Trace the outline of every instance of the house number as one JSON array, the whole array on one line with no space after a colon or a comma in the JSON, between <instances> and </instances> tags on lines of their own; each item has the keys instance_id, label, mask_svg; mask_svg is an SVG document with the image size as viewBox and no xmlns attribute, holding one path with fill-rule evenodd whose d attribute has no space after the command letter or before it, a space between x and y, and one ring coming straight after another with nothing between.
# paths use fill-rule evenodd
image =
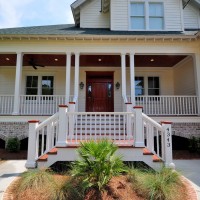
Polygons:
<instances>
[{"instance_id":1,"label":"house number","mask_svg":"<svg viewBox=\"0 0 200 200\"><path fill-rule=\"evenodd\" d=\"M167 133L166 135L167 135L166 141L167 139L167 147L171 147L171 142L170 138L171 134L169 130L169 128L166 129Z\"/></svg>"}]
</instances>

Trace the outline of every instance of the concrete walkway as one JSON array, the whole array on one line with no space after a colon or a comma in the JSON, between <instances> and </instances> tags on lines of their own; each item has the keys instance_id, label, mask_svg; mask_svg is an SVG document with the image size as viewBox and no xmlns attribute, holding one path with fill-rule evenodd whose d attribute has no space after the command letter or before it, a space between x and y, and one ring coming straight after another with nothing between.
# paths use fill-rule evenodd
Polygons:
<instances>
[{"instance_id":1,"label":"concrete walkway","mask_svg":"<svg viewBox=\"0 0 200 200\"><path fill-rule=\"evenodd\" d=\"M200 160L174 160L174 162L176 166L176 170L178 171L192 182L196 190L198 195L198 199L200 200Z\"/></svg>"},{"instance_id":2,"label":"concrete walkway","mask_svg":"<svg viewBox=\"0 0 200 200\"><path fill-rule=\"evenodd\" d=\"M25 164L26 160L8 160L10 161L6 161L1 164L0 165L0 200L3 198L3 194L12 181L21 173L25 171L26 171Z\"/></svg>"}]
</instances>

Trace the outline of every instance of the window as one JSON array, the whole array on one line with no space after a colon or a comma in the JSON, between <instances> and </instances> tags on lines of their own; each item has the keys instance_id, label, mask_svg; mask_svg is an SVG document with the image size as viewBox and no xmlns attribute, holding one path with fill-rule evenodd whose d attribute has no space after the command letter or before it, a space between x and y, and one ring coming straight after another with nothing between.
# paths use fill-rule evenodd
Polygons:
<instances>
[{"instance_id":1,"label":"window","mask_svg":"<svg viewBox=\"0 0 200 200\"><path fill-rule=\"evenodd\" d=\"M161 3L149 3L149 29L155 30L159 30L163 29L164 25L163 8L163 4Z\"/></svg>"},{"instance_id":2,"label":"window","mask_svg":"<svg viewBox=\"0 0 200 200\"><path fill-rule=\"evenodd\" d=\"M26 95L37 95L38 93L38 76L27 76L26 81Z\"/></svg>"},{"instance_id":3,"label":"window","mask_svg":"<svg viewBox=\"0 0 200 200\"><path fill-rule=\"evenodd\" d=\"M53 95L53 76L42 76L42 95Z\"/></svg>"},{"instance_id":4,"label":"window","mask_svg":"<svg viewBox=\"0 0 200 200\"><path fill-rule=\"evenodd\" d=\"M27 76L26 79L26 87L25 91L26 95L53 95L54 85L54 77L52 76Z\"/></svg>"},{"instance_id":5,"label":"window","mask_svg":"<svg viewBox=\"0 0 200 200\"><path fill-rule=\"evenodd\" d=\"M132 2L130 8L130 28L133 30L163 30L164 28L164 12L163 3L159 2Z\"/></svg>"},{"instance_id":6,"label":"window","mask_svg":"<svg viewBox=\"0 0 200 200\"><path fill-rule=\"evenodd\" d=\"M137 96L144 95L144 77L135 77L135 95Z\"/></svg>"},{"instance_id":7,"label":"window","mask_svg":"<svg viewBox=\"0 0 200 200\"><path fill-rule=\"evenodd\" d=\"M160 88L159 90L160 87L159 84L159 77L148 77L148 95L159 95L160 91L159 93Z\"/></svg>"},{"instance_id":8,"label":"window","mask_svg":"<svg viewBox=\"0 0 200 200\"><path fill-rule=\"evenodd\" d=\"M145 29L145 12L144 3L132 3L131 6L131 28L134 29Z\"/></svg>"}]
</instances>

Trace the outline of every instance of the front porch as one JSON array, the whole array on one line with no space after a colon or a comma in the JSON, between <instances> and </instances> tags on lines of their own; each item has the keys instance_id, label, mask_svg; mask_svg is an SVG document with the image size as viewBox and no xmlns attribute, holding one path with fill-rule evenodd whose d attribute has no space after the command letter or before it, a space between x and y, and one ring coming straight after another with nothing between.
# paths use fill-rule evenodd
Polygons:
<instances>
[{"instance_id":1,"label":"front porch","mask_svg":"<svg viewBox=\"0 0 200 200\"><path fill-rule=\"evenodd\" d=\"M71 102L75 102L76 107L76 111L83 112L123 112L125 103L132 103L133 106L142 106L145 114L152 116L199 116L198 78L195 74L196 65L193 56L189 54L177 54L161 55L157 54L151 55L143 55L130 53L112 54L94 54L66 53L66 55L60 54L39 54L19 53L17 54L0 54L0 60L4 60L0 64L0 73L2 85L0 83L0 115L19 115L23 116L28 115L32 116L37 115L45 116L52 115L58 111L58 105L63 104L67 105ZM33 61L45 67L34 69ZM109 101L109 110L99 106L107 103ZM101 101L95 97L98 94L102 95ZM105 95L108 100L104 101ZM96 79L100 81L91 82ZM99 93L100 88L103 92ZM14 65L16 61L16 68Z\"/></svg>"}]
</instances>

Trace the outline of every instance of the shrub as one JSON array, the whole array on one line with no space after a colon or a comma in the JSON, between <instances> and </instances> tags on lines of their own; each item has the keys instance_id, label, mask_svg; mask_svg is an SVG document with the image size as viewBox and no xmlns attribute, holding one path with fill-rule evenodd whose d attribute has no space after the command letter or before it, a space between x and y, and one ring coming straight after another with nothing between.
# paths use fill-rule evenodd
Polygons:
<instances>
[{"instance_id":1,"label":"shrub","mask_svg":"<svg viewBox=\"0 0 200 200\"><path fill-rule=\"evenodd\" d=\"M181 184L178 173L172 170L167 168L163 168L160 172L146 171L146 172L138 170L132 170L132 172L128 174L130 175L129 180L133 182L133 187L138 194L146 199L153 200L169 200L178 198L176 191L177 190L177 186Z\"/></svg>"},{"instance_id":2,"label":"shrub","mask_svg":"<svg viewBox=\"0 0 200 200\"><path fill-rule=\"evenodd\" d=\"M16 137L10 137L12 138L8 138L6 142L6 150L10 152L19 152L20 148L20 140Z\"/></svg>"},{"instance_id":3,"label":"shrub","mask_svg":"<svg viewBox=\"0 0 200 200\"><path fill-rule=\"evenodd\" d=\"M115 153L118 148L116 145L111 142L107 140L101 140L103 141L96 142L92 141L83 143L81 143L81 147L78 150L79 155L81 159L82 160L75 161L72 165L72 176L77 177L82 177L84 185L85 185L85 189L87 189L91 187L96 187L100 190L104 189L103 188L109 181L112 177L120 174L126 171L125 165L123 163L121 159L121 157L115 155Z\"/></svg>"}]
</instances>

